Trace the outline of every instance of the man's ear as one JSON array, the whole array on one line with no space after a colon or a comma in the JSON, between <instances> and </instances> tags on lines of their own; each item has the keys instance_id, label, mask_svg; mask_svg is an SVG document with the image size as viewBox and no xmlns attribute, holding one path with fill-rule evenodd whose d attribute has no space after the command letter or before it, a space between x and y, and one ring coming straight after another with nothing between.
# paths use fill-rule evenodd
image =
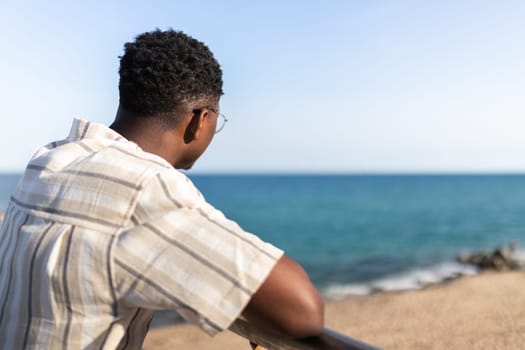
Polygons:
<instances>
[{"instance_id":1,"label":"man's ear","mask_svg":"<svg viewBox=\"0 0 525 350\"><path fill-rule=\"evenodd\" d=\"M184 134L184 142L187 144L198 138L203 122L205 116L207 112L204 108L199 110L195 110L192 112L192 116L189 123L187 125Z\"/></svg>"}]
</instances>

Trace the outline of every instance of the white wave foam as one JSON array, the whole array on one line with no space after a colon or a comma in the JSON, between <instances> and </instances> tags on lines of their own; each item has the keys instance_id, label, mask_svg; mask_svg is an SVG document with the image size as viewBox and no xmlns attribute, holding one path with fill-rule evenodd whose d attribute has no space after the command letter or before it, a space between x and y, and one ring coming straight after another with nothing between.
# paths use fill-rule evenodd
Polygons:
<instances>
[{"instance_id":1,"label":"white wave foam","mask_svg":"<svg viewBox=\"0 0 525 350\"><path fill-rule=\"evenodd\" d=\"M513 257L518 260L525 263L525 249L516 249L512 254Z\"/></svg>"},{"instance_id":2,"label":"white wave foam","mask_svg":"<svg viewBox=\"0 0 525 350\"><path fill-rule=\"evenodd\" d=\"M446 262L426 268L418 268L399 274L363 283L331 285L323 291L323 295L330 300L340 300L350 296L359 296L368 295L374 292L381 291L398 291L414 289L418 289L431 284L435 284L451 278L468 275L474 275L479 271L476 267L455 262Z\"/></svg>"}]
</instances>

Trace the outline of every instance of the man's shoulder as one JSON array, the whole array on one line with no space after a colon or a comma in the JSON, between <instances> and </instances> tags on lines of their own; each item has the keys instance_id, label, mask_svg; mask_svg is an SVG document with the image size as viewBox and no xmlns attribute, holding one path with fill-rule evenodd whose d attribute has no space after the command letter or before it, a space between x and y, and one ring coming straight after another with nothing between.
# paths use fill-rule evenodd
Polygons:
<instances>
[{"instance_id":1,"label":"man's shoulder","mask_svg":"<svg viewBox=\"0 0 525 350\"><path fill-rule=\"evenodd\" d=\"M56 173L61 172L72 174L86 172L104 175L109 175L137 183L143 181L148 177L152 176L159 172L169 172L174 170L169 163L159 156L143 151L137 144L123 139L118 140L99 138L86 138L74 140L64 140L51 143L39 149L30 161L28 167L48 170Z\"/></svg>"},{"instance_id":2,"label":"man's shoulder","mask_svg":"<svg viewBox=\"0 0 525 350\"><path fill-rule=\"evenodd\" d=\"M129 219L130 211L140 194L154 178L161 177L171 188L174 179L181 175L161 158L143 151L133 143L125 141L84 139L47 145L41 149L29 163L13 196L13 200L18 206L54 220L68 222L77 225L93 227L100 231L111 231L125 223Z\"/></svg>"}]
</instances>

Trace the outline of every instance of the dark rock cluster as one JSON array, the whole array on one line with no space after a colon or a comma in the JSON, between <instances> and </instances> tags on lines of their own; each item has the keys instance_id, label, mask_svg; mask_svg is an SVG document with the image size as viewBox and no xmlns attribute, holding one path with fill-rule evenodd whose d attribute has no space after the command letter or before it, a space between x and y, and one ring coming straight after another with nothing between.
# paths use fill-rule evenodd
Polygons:
<instances>
[{"instance_id":1,"label":"dark rock cluster","mask_svg":"<svg viewBox=\"0 0 525 350\"><path fill-rule=\"evenodd\" d=\"M525 262L517 259L514 255L516 245L511 243L508 247L499 247L489 252L481 251L470 254L467 253L458 255L457 260L461 263L475 265L481 270L494 270L499 271L516 270L525 268Z\"/></svg>"}]
</instances>

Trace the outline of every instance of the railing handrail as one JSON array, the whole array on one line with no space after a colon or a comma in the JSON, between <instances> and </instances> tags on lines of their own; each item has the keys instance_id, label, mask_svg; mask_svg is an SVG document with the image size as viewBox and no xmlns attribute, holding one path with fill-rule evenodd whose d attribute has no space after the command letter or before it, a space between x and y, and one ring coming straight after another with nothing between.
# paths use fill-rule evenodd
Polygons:
<instances>
[{"instance_id":1,"label":"railing handrail","mask_svg":"<svg viewBox=\"0 0 525 350\"><path fill-rule=\"evenodd\" d=\"M242 319L238 319L231 325L230 330L240 336L260 345L269 350L378 350L381 348L375 347L332 330L325 328L322 334L318 336L302 339L291 339L275 334L263 331L251 325L246 321Z\"/></svg>"}]
</instances>

